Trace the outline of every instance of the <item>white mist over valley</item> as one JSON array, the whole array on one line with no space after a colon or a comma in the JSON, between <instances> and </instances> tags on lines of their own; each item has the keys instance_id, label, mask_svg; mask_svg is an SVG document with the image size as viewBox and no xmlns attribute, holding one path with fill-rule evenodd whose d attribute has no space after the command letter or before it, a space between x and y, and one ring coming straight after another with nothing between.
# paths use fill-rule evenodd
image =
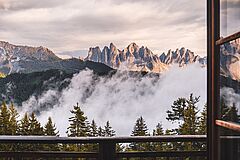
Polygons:
<instances>
[{"instance_id":1,"label":"white mist over valley","mask_svg":"<svg viewBox=\"0 0 240 160\"><path fill-rule=\"evenodd\" d=\"M100 49L98 46L89 48L87 57L81 58L62 59L58 57L50 50L44 47L34 47L14 45L0 40L0 73L8 78L0 80L1 100L15 103L22 115L26 112L35 112L42 123L46 123L47 117L51 116L56 124L62 136L66 136L67 128L69 124L67 119L71 117L70 111L78 102L90 122L94 119L98 125L103 127L108 119L113 128L119 136L126 135L130 135L136 119L142 116L146 121L150 132L159 123L163 124L164 129L173 129L177 124L172 124L166 120L167 115L166 112L171 109L172 103L180 97L188 98L191 93L195 96L200 96L200 102L197 104L200 111L206 103L206 84L207 78L206 69L207 57L201 57L189 49L182 47L180 49L170 50L160 55L154 54L148 47L139 46L135 43L131 43L123 49L118 49L113 43ZM228 98L227 104L230 105L234 103L240 111L238 92L237 86L239 86L239 74L238 66L240 49L239 40L236 40L221 47L220 57L222 58L220 71L221 77L221 95ZM229 81L233 82L228 84Z\"/></svg>"},{"instance_id":2,"label":"white mist over valley","mask_svg":"<svg viewBox=\"0 0 240 160\"><path fill-rule=\"evenodd\" d=\"M173 101L180 97L184 97L188 98L192 92L195 96L200 96L200 102L197 104L200 110L206 102L206 67L202 67L198 64L191 64L186 67L179 67L175 64L166 71L159 76L147 75L143 76L137 75L132 76L129 71L118 71L110 77L96 77L90 69L84 70L74 75L69 86L60 92L55 90L49 90L43 93L39 97L32 96L22 104L23 107L21 111L22 115L26 111L30 113L44 103L50 103L54 100L58 101L51 109L41 112L38 118L42 123L46 123L47 117L51 116L56 124L61 136L66 136L66 131L69 124L68 119L71 115L70 111L73 107L78 102L90 122L93 118L97 123L97 125L104 126L107 120L109 120L113 128L119 136L130 135L136 119L142 116L146 120L150 133L160 121L163 125L164 129L172 129L176 124L169 123L166 119L166 111L169 110Z\"/></svg>"}]
</instances>

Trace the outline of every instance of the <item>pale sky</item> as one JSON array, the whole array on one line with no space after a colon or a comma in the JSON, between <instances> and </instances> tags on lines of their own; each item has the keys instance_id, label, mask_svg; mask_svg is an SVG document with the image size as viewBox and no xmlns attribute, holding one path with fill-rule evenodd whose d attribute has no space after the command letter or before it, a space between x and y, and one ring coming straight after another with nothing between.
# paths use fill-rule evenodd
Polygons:
<instances>
[{"instance_id":1,"label":"pale sky","mask_svg":"<svg viewBox=\"0 0 240 160\"><path fill-rule=\"evenodd\" d=\"M112 41L118 48L122 49L132 42L136 43L140 46L144 45L151 49L156 54L160 54L170 49L174 49L182 47L188 48L197 54L202 55L206 55L206 0L115 0L0 0L0 39L15 44L35 46L45 46L57 53L78 50L88 50L89 47L98 46L102 48L106 45L109 46Z\"/></svg>"}]
</instances>

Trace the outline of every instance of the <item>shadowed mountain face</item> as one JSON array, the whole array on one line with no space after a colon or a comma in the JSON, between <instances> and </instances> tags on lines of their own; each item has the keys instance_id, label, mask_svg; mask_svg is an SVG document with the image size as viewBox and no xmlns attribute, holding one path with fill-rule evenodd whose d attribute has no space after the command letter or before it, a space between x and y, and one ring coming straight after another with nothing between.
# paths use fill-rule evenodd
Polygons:
<instances>
[{"instance_id":1,"label":"shadowed mountain face","mask_svg":"<svg viewBox=\"0 0 240 160\"><path fill-rule=\"evenodd\" d=\"M18 104L20 104L28 99L33 95L39 95L46 91L50 89L55 89L60 90L67 87L69 83L68 79L72 78L73 74L77 73L82 70L87 69L87 68L93 71L96 75L100 76L104 75L108 75L113 69L108 66L103 64L90 61L84 61L76 58L68 59L63 60L56 56L53 52L46 48L42 47L36 47L18 46L10 44L6 42L0 42L0 102L3 100L9 101L13 101Z\"/></svg>"},{"instance_id":2,"label":"shadowed mountain face","mask_svg":"<svg viewBox=\"0 0 240 160\"><path fill-rule=\"evenodd\" d=\"M200 56L194 55L194 53L189 50L184 48L178 49L174 51L169 50L167 54L164 53L159 56L153 53L148 47L143 47L145 46L139 47L136 43L132 43L122 50L117 49L117 48L112 42L109 47L105 46L102 50L97 46L89 49L88 56L84 59L87 60L91 60L91 61L103 63L111 67L116 68L123 67L123 66L127 68L127 70L142 71L148 71L153 72L160 73L166 70L167 70L169 64L179 64L179 66L184 66L184 65L197 62L203 65L206 65L206 58L201 58Z\"/></svg>"},{"instance_id":3,"label":"shadowed mountain face","mask_svg":"<svg viewBox=\"0 0 240 160\"><path fill-rule=\"evenodd\" d=\"M44 71L54 69L61 70L70 73L75 73L82 69L89 68L99 73L108 71L112 70L111 68L103 64L93 63L95 62L84 61L75 58L69 59L64 60L56 56L53 52L46 48L42 47L38 47L18 46L10 44L7 42L0 41L0 73L6 75L12 74L15 73L28 73Z\"/></svg>"},{"instance_id":4,"label":"shadowed mountain face","mask_svg":"<svg viewBox=\"0 0 240 160\"><path fill-rule=\"evenodd\" d=\"M87 69L87 68L91 70L95 73L96 77L101 76L105 76L110 75L115 72L113 69L103 64L89 61L82 61L78 59L72 59L68 60L64 60L59 64L52 63L52 66L46 66L49 68L62 68L60 69L53 69L39 72L23 73L14 73L9 75L4 78L0 78L0 103L4 100L8 102L12 101L20 106L22 102L28 100L32 96L36 96L40 95L45 92L52 89L55 90L60 91L65 88L69 85L70 81L74 74L79 72L79 71ZM41 67L46 67L41 62ZM37 69L40 66L38 65ZM52 103L53 104L56 102ZM33 65L34 68L34 64Z\"/></svg>"}]
</instances>

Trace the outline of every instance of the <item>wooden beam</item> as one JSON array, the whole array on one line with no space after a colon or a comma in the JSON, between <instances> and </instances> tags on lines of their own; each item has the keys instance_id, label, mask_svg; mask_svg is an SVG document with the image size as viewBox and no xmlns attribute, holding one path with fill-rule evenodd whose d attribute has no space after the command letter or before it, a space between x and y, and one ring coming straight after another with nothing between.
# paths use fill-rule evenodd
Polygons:
<instances>
[{"instance_id":1,"label":"wooden beam","mask_svg":"<svg viewBox=\"0 0 240 160\"><path fill-rule=\"evenodd\" d=\"M239 132L240 132L240 124L235 123L233 122L229 122L221 120L216 120L216 125L226 128Z\"/></svg>"},{"instance_id":2,"label":"wooden beam","mask_svg":"<svg viewBox=\"0 0 240 160\"><path fill-rule=\"evenodd\" d=\"M221 45L225 43L229 42L236 39L240 38L240 31L238 32L223 38L220 38L220 39L216 41L216 45Z\"/></svg>"},{"instance_id":3,"label":"wooden beam","mask_svg":"<svg viewBox=\"0 0 240 160\"><path fill-rule=\"evenodd\" d=\"M206 142L206 135L165 135L163 136L136 136L116 137L65 137L45 136L0 136L0 143L32 143L53 144L62 143L67 144L76 144L97 143L108 142L121 143L142 142L195 142L193 141L202 142Z\"/></svg>"}]
</instances>

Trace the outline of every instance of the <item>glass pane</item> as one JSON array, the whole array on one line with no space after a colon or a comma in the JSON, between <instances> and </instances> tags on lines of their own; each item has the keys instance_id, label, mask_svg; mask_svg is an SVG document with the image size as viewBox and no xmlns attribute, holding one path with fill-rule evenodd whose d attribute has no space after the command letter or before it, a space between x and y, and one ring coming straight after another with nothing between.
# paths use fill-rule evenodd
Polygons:
<instances>
[{"instance_id":1,"label":"glass pane","mask_svg":"<svg viewBox=\"0 0 240 160\"><path fill-rule=\"evenodd\" d=\"M221 98L220 103L221 110L220 108L220 119L227 121L235 122L240 124L240 72L240 38L224 44L220 46L220 83L221 87L220 94Z\"/></svg>"},{"instance_id":2,"label":"glass pane","mask_svg":"<svg viewBox=\"0 0 240 160\"><path fill-rule=\"evenodd\" d=\"M230 35L239 31L240 31L240 0L220 0L220 9L221 7L220 14L220 35L224 37Z\"/></svg>"},{"instance_id":3,"label":"glass pane","mask_svg":"<svg viewBox=\"0 0 240 160\"><path fill-rule=\"evenodd\" d=\"M220 109L219 118L222 120L232 122L240 125L240 38L224 44L220 46L220 85L221 87L220 92ZM220 141L220 160L240 160L240 132L234 131L230 129L219 127Z\"/></svg>"}]
</instances>

